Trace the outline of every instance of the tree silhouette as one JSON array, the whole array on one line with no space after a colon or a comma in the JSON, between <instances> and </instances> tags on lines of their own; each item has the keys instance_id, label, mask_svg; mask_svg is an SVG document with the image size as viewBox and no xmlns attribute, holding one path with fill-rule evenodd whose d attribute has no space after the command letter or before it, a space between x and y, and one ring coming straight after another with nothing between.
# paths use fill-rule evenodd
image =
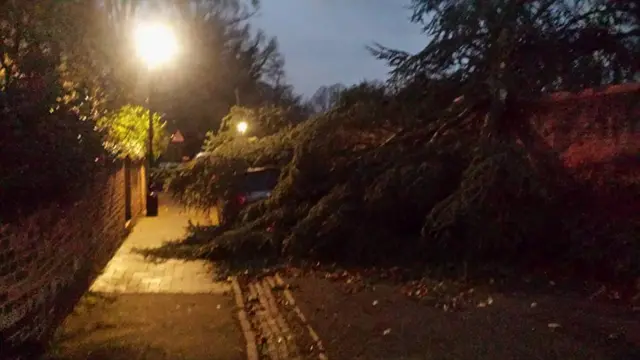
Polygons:
<instances>
[{"instance_id":1,"label":"tree silhouette","mask_svg":"<svg viewBox=\"0 0 640 360\"><path fill-rule=\"evenodd\" d=\"M332 84L334 85L324 86L320 87L314 94L309 101L310 105L315 113L322 113L331 110L334 106L338 104L342 93L347 88L342 84Z\"/></svg>"}]
</instances>

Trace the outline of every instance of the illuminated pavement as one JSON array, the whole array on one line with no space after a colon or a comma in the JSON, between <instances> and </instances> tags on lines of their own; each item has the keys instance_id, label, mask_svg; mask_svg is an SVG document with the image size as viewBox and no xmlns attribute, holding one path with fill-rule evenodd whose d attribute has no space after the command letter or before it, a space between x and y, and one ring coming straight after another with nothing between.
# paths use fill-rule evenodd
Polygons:
<instances>
[{"instance_id":1,"label":"illuminated pavement","mask_svg":"<svg viewBox=\"0 0 640 360\"><path fill-rule=\"evenodd\" d=\"M209 224L217 221L216 216L207 216L185 211L165 197L161 197L159 216L150 218L141 217L132 232L107 266L91 287L91 291L96 292L129 294L134 293L194 294L217 293L222 293L231 289L226 282L217 282L213 280L214 271L209 262L201 261L195 261L169 260L161 262L155 262L135 252L134 249L157 248L165 242L184 238L189 220L194 223Z\"/></svg>"},{"instance_id":2,"label":"illuminated pavement","mask_svg":"<svg viewBox=\"0 0 640 360\"><path fill-rule=\"evenodd\" d=\"M176 359L203 360L246 360L246 345L235 316L235 304L228 283L214 281L215 272L208 263L199 261L188 262L172 260L156 264L133 251L137 248L155 248L168 241L184 237L189 220L197 223L216 222L202 215L186 213L162 197L159 217L141 218L130 235L100 276L61 326L44 360L172 360Z\"/></svg>"}]
</instances>

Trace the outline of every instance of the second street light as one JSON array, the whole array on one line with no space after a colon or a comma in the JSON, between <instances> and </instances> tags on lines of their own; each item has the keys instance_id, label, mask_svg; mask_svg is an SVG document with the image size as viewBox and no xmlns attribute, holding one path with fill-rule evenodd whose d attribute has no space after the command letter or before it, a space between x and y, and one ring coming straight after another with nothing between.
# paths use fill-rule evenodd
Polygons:
<instances>
[{"instance_id":1,"label":"second street light","mask_svg":"<svg viewBox=\"0 0 640 360\"><path fill-rule=\"evenodd\" d=\"M244 121L240 121L236 126L236 130L242 135L243 135L247 132L248 128L248 123Z\"/></svg>"},{"instance_id":2,"label":"second street light","mask_svg":"<svg viewBox=\"0 0 640 360\"><path fill-rule=\"evenodd\" d=\"M174 31L168 26L161 23L145 23L138 26L135 32L135 47L138 56L147 68L147 78L148 84L147 105L149 113L148 126L147 161L146 181L147 187L146 208L147 216L157 216L158 210L158 202L157 195L151 191L150 172L154 162L153 141L153 136L154 132L153 123L152 97L153 93L153 71L156 71L174 59L178 51L178 43Z\"/></svg>"}]
</instances>

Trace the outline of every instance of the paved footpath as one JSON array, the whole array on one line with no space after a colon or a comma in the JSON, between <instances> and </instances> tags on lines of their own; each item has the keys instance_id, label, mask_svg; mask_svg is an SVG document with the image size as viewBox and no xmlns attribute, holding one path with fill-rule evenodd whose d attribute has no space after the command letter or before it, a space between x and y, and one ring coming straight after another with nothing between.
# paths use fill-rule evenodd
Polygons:
<instances>
[{"instance_id":1,"label":"paved footpath","mask_svg":"<svg viewBox=\"0 0 640 360\"><path fill-rule=\"evenodd\" d=\"M183 238L190 220L195 223L206 223L212 221L205 216L186 212L162 197L159 217L141 218L123 245L61 328L46 358L60 360L91 359L159 359L182 359L233 360L246 358L246 346L235 315L235 305L229 283L214 281L214 271L207 262L199 261L186 262L177 260L155 263L134 252L136 248L153 248L161 246L164 242Z\"/></svg>"},{"instance_id":2,"label":"paved footpath","mask_svg":"<svg viewBox=\"0 0 640 360\"><path fill-rule=\"evenodd\" d=\"M93 284L91 291L96 292L119 293L182 293L187 294L222 293L230 290L228 283L216 282L212 281L213 270L207 261L193 261L171 260L160 262L153 262L136 253L135 249L146 249L159 247L165 242L184 238L186 227L191 219L192 223L209 224L216 220L198 213L184 211L181 207L174 205L168 198L162 197L159 217L152 218L142 218L135 227L130 235L106 267L103 273Z\"/></svg>"}]
</instances>

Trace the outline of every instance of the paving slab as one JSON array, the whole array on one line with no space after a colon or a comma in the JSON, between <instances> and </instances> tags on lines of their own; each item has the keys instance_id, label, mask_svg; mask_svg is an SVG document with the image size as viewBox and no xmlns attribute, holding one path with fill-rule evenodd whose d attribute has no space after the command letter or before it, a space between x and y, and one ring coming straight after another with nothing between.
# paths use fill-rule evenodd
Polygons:
<instances>
[{"instance_id":1,"label":"paving slab","mask_svg":"<svg viewBox=\"0 0 640 360\"><path fill-rule=\"evenodd\" d=\"M94 292L121 293L129 294L136 293L178 293L195 294L210 293L215 294L230 291L229 283L213 281L213 276L215 271L210 263L205 261L195 261L169 260L161 262L151 261L134 250L156 248L167 242L184 238L189 221L195 224L215 224L216 216L186 210L172 202L166 195L160 199L161 205L158 217L145 217L140 219L131 233L101 274L96 280L90 290Z\"/></svg>"}]
</instances>

